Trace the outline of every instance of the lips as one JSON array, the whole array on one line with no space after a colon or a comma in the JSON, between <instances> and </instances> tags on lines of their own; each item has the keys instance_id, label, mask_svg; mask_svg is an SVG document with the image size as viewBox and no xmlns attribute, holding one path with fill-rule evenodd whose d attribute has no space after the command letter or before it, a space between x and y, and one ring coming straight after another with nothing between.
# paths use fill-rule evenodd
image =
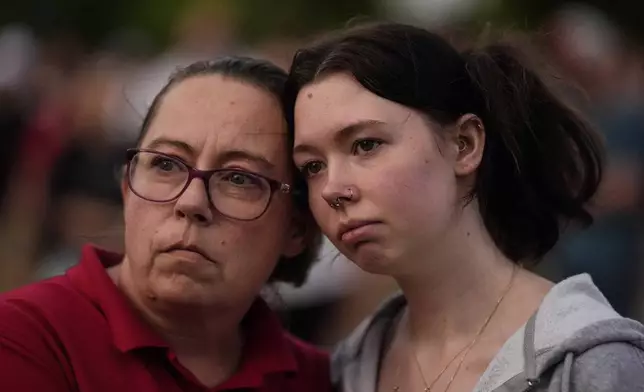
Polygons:
<instances>
[{"instance_id":1,"label":"lips","mask_svg":"<svg viewBox=\"0 0 644 392\"><path fill-rule=\"evenodd\" d=\"M343 223L341 223L337 234L338 240L349 245L360 243L368 239L372 236L371 227L376 224L380 223L379 221L371 220L353 220Z\"/></svg>"},{"instance_id":2,"label":"lips","mask_svg":"<svg viewBox=\"0 0 644 392\"><path fill-rule=\"evenodd\" d=\"M213 261L203 249L195 245L184 245L179 243L173 245L169 247L164 250L165 253L180 252L188 252L200 255L200 256L209 261Z\"/></svg>"}]
</instances>

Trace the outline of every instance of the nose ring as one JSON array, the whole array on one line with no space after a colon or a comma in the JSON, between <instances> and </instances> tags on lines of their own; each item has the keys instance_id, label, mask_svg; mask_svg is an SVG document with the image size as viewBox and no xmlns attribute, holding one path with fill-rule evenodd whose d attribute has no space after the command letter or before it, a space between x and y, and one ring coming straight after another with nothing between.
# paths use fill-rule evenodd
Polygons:
<instances>
[{"instance_id":1,"label":"nose ring","mask_svg":"<svg viewBox=\"0 0 644 392\"><path fill-rule=\"evenodd\" d=\"M353 197L353 192L352 188L349 188L349 194L348 196L344 196L336 197L330 204L330 205L333 209L337 209L341 207L344 199L348 201L351 201Z\"/></svg>"}]
</instances>

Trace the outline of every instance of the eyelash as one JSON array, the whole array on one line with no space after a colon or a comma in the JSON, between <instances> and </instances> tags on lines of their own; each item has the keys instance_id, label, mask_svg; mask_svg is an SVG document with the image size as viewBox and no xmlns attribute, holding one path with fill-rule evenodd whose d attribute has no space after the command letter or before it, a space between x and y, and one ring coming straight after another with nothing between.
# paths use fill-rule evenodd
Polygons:
<instances>
[{"instance_id":1,"label":"eyelash","mask_svg":"<svg viewBox=\"0 0 644 392\"><path fill-rule=\"evenodd\" d=\"M374 143L375 145L372 150L366 151L365 152L363 148L364 153L361 155L369 155L376 151L384 142L382 140L375 138L361 138L363 139L358 139L353 142L351 149L352 154L356 155L360 155L358 150L360 147L361 143L370 142L370 143Z\"/></svg>"},{"instance_id":2,"label":"eyelash","mask_svg":"<svg viewBox=\"0 0 644 392\"><path fill-rule=\"evenodd\" d=\"M316 164L325 165L320 161L313 161L313 160L305 163L298 168L298 169L303 176L307 179L312 177L316 175L318 173L310 173L310 169L311 165Z\"/></svg>"},{"instance_id":3,"label":"eyelash","mask_svg":"<svg viewBox=\"0 0 644 392\"><path fill-rule=\"evenodd\" d=\"M361 139L358 139L353 142L351 148L351 153L354 155L364 156L369 155L375 152L384 142L382 140L374 138L365 138ZM313 160L308 162L307 162L300 166L299 170L303 175L307 179L312 177L316 175L319 171L315 173L311 173L310 169L313 164L318 164L322 166L325 164L320 161ZM365 151L363 147L362 155L359 150L361 148L361 144L366 142L370 142L375 144L371 150ZM322 167L320 170L324 169Z\"/></svg>"}]
</instances>

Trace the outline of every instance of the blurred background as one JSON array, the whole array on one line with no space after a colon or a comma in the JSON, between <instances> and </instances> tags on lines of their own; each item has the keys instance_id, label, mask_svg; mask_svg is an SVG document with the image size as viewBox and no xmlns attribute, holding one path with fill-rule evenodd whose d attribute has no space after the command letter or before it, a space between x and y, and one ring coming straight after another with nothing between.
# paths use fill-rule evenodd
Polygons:
<instances>
[{"instance_id":1,"label":"blurred background","mask_svg":"<svg viewBox=\"0 0 644 392\"><path fill-rule=\"evenodd\" d=\"M23 0L10 4L4 0L0 7L0 291L5 291L32 281L59 274L76 263L80 246L87 241L115 250L122 249L121 202L117 178L126 148L133 146L144 112L173 69L188 63L225 54L243 54L265 57L287 68L295 49L307 40L352 21L375 18L402 21L441 31L458 45L485 42L491 30L507 35L529 33L533 44L544 56L548 71L559 79L569 99L589 115L605 138L608 151L608 165L603 185L595 204L596 223L589 231L571 231L537 270L553 280L588 271L616 308L625 315L644 320L644 285L642 217L644 209L644 24L640 22L644 4L633 0L594 1L510 0L123 0L100 1L72 0ZM324 346L334 344L397 287L392 281L362 273L326 244L306 286L299 290L281 286L275 295L294 334Z\"/></svg>"}]
</instances>

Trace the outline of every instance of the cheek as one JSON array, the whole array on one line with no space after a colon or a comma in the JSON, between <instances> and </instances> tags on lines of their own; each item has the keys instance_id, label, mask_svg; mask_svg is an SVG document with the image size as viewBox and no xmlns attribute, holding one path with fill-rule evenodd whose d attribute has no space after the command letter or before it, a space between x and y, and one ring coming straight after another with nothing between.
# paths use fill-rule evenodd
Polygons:
<instances>
[{"instance_id":1,"label":"cheek","mask_svg":"<svg viewBox=\"0 0 644 392\"><path fill-rule=\"evenodd\" d=\"M454 179L446 165L439 161L427 162L423 160L414 165L384 168L378 174L379 180L373 191L378 195L376 202L384 206L397 215L404 216L408 222L419 220L425 221L429 220L443 220L443 216L450 216L456 195Z\"/></svg>"},{"instance_id":2,"label":"cheek","mask_svg":"<svg viewBox=\"0 0 644 392\"><path fill-rule=\"evenodd\" d=\"M136 198L130 198L125 205L124 212L125 234L126 248L129 254L137 259L146 258L151 250L156 234L162 226L165 217L169 212L165 210L170 208L160 205L151 205L146 201Z\"/></svg>"}]
</instances>

